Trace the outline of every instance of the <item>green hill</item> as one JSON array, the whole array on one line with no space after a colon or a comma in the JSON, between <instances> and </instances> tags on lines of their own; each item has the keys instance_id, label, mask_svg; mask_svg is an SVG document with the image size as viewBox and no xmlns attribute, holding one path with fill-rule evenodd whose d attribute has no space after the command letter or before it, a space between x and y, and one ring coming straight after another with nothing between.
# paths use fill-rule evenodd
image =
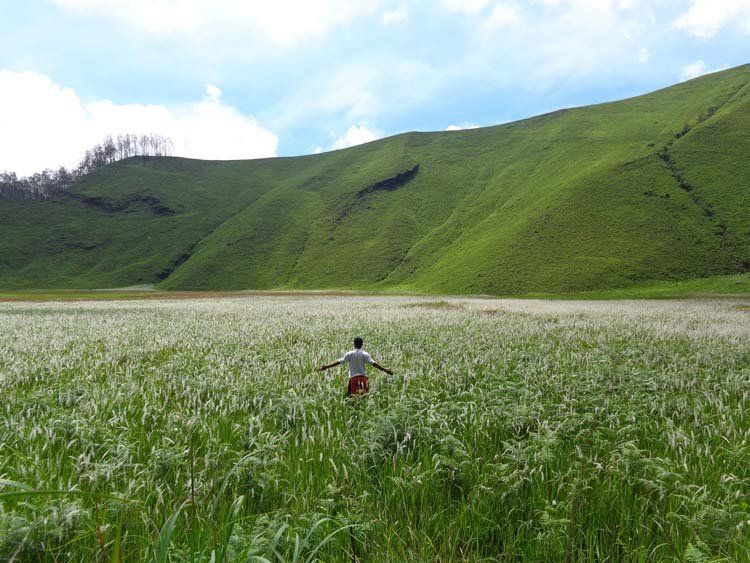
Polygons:
<instances>
[{"instance_id":1,"label":"green hill","mask_svg":"<svg viewBox=\"0 0 750 563\"><path fill-rule=\"evenodd\" d=\"M621 287L653 280L686 279L750 271L750 66L742 66L629 100L561 111L505 125L466 131L404 134L344 150L310 156L242 161L203 161L175 158L139 158L122 161L84 177L66 195L45 201L0 200L0 288L93 288L155 283L167 289L324 288L390 289L456 293L566 292Z\"/></svg>"}]
</instances>

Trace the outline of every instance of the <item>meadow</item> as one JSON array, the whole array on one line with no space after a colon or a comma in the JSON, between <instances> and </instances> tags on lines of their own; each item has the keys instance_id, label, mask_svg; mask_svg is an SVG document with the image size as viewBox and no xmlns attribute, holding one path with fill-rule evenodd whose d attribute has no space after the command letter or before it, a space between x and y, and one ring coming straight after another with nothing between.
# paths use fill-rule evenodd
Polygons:
<instances>
[{"instance_id":1,"label":"meadow","mask_svg":"<svg viewBox=\"0 0 750 563\"><path fill-rule=\"evenodd\" d=\"M667 301L553 301L407 297L263 295L215 299L0 304L0 561L393 561L750 561L750 302L738 299ZM396 374L371 373L371 393L351 401L344 398L345 369L318 372L318 365L340 358L356 333L365 337L365 348Z\"/></svg>"}]
</instances>

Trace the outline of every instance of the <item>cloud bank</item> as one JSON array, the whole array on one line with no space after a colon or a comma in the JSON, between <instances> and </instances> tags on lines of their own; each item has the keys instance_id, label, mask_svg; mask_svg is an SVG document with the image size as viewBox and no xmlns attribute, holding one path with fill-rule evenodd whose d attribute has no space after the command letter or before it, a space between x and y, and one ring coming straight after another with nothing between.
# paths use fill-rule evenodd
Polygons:
<instances>
[{"instance_id":1,"label":"cloud bank","mask_svg":"<svg viewBox=\"0 0 750 563\"><path fill-rule=\"evenodd\" d=\"M222 101L222 91L215 86L207 85L204 97L196 102L176 107L160 105L118 104L106 99L84 103L73 89L58 85L45 75L34 72L15 72L0 69L0 126L4 132L0 137L0 169L28 175L46 168L71 167L77 164L85 150L109 134L130 133L154 133L172 138L177 156L210 159L239 159L276 156L279 139L270 131L260 126L253 117L244 115Z\"/></svg>"},{"instance_id":2,"label":"cloud bank","mask_svg":"<svg viewBox=\"0 0 750 563\"><path fill-rule=\"evenodd\" d=\"M158 34L184 34L203 33L220 36L233 32L259 34L277 44L294 44L306 38L324 36L333 28L347 24L360 17L374 13L381 4L380 0L278 0L270 2L263 0L214 0L210 2L203 0L53 0L61 7L115 19L149 33Z\"/></svg>"},{"instance_id":3,"label":"cloud bank","mask_svg":"<svg viewBox=\"0 0 750 563\"><path fill-rule=\"evenodd\" d=\"M330 150L338 150L358 145L377 140L381 136L362 125L353 125L341 136L336 139L330 146Z\"/></svg>"},{"instance_id":4,"label":"cloud bank","mask_svg":"<svg viewBox=\"0 0 750 563\"><path fill-rule=\"evenodd\" d=\"M704 39L709 39L713 37L723 28L734 23L743 24L745 29L750 33L750 0L692 0L689 10L679 17L674 24L677 29L683 30L697 37Z\"/></svg>"}]
</instances>

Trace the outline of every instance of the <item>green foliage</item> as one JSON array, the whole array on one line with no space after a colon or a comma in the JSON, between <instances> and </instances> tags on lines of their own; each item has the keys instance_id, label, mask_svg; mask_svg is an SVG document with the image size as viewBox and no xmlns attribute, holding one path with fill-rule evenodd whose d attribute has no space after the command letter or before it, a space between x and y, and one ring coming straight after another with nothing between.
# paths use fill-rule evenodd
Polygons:
<instances>
[{"instance_id":1,"label":"green foliage","mask_svg":"<svg viewBox=\"0 0 750 563\"><path fill-rule=\"evenodd\" d=\"M710 75L631 100L561 111L501 126L456 132L408 133L340 151L302 157L222 162L167 158L133 158L92 173L76 183L67 195L43 201L0 200L0 288L94 288L154 284L165 289L266 289L270 288L387 290L451 294L485 294L570 293L750 272L750 246L747 151L750 122L750 65Z\"/></svg>"}]
</instances>

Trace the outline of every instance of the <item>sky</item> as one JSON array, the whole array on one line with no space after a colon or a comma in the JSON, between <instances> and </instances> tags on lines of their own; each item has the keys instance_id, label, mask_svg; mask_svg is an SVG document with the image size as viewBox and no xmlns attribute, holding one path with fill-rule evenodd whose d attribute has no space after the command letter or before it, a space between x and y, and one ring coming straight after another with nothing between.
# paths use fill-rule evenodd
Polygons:
<instances>
[{"instance_id":1,"label":"sky","mask_svg":"<svg viewBox=\"0 0 750 563\"><path fill-rule=\"evenodd\" d=\"M750 0L275 0L267 2L249 0L0 0L0 169L28 175L46 168L75 167L85 150L111 133L154 133L171 137L178 156L214 159L232 159L299 155L339 149L402 132L449 130L499 124L563 108L631 97L708 73L750 62Z\"/></svg>"}]
</instances>

